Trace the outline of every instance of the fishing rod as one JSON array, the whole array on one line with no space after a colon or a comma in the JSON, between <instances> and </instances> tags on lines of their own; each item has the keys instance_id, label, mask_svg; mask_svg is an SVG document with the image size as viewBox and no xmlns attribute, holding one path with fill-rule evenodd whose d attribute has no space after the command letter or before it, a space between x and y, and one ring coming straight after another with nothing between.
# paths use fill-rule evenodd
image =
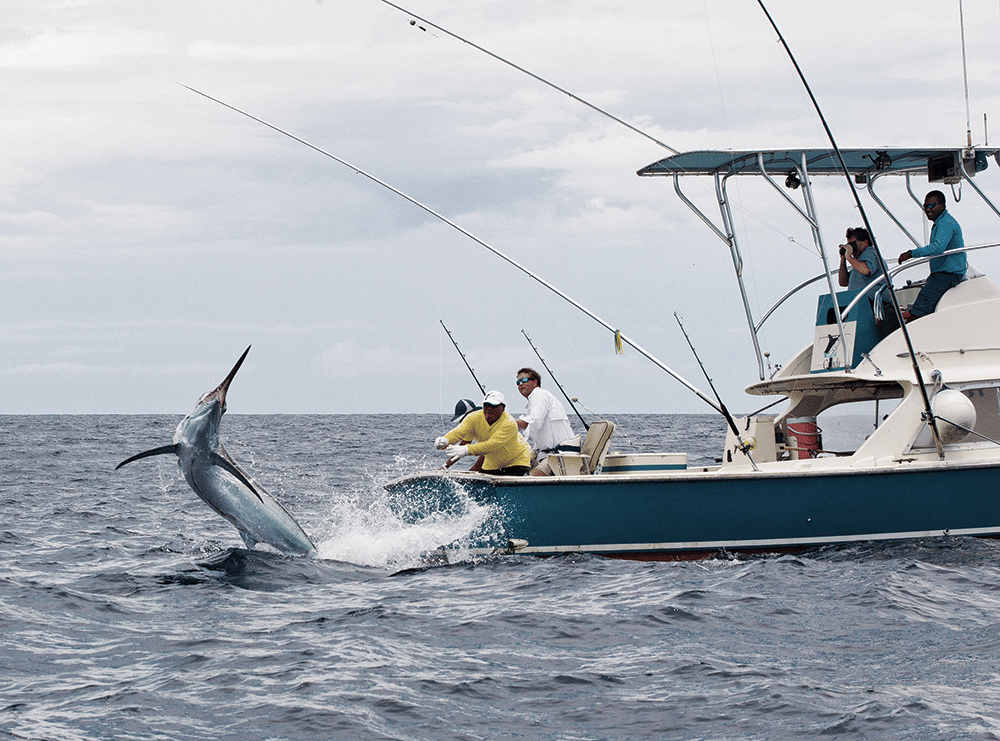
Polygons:
<instances>
[{"instance_id":1,"label":"fishing rod","mask_svg":"<svg viewBox=\"0 0 1000 741\"><path fill-rule=\"evenodd\" d=\"M574 401L566 392L548 366L545 360L524 329L522 327L521 331L552 379L567 400L573 410L577 415L587 431L589 431L589 425L580 412L578 411L573 402Z\"/></svg>"},{"instance_id":2,"label":"fishing rod","mask_svg":"<svg viewBox=\"0 0 1000 741\"><path fill-rule=\"evenodd\" d=\"M564 94L576 101L622 125L632 131L664 148L673 154L679 154L679 152L656 138L563 88L469 40L458 35L388 0L380 0L385 4L474 48L500 62L507 65ZM420 26L421 31L426 31L425 27ZM415 26L415 21L411 20L410 24Z\"/></svg>"},{"instance_id":3,"label":"fishing rod","mask_svg":"<svg viewBox=\"0 0 1000 741\"><path fill-rule=\"evenodd\" d=\"M853 180L831 130L809 85L790 48L770 14L764 5L763 0L758 0L759 5L777 35L800 79L818 115L842 170L868 233L885 280L892 306L907 347L912 366L925 408L925 415L932 432L939 459L944 460L944 451L935 418L927 391L924 384L917 357L899 305L887 266L880 249L877 245L873 231Z\"/></svg>"},{"instance_id":4,"label":"fishing rod","mask_svg":"<svg viewBox=\"0 0 1000 741\"><path fill-rule=\"evenodd\" d=\"M443 322L443 320L439 320L442 326L458 352L466 366L472 375L482 394L485 396L486 392L484 385L478 380L473 369L469 363L465 355L461 350L457 342Z\"/></svg>"},{"instance_id":5,"label":"fishing rod","mask_svg":"<svg viewBox=\"0 0 1000 741\"><path fill-rule=\"evenodd\" d=\"M182 84L187 89L286 136L343 165L406 200L466 236L543 286L613 333L622 342L630 346L653 363L718 412L722 413L721 408L709 397L646 350L604 320L536 274L456 223L409 195L373 175L337 156L299 137L227 103L198 90Z\"/></svg>"},{"instance_id":6,"label":"fishing rod","mask_svg":"<svg viewBox=\"0 0 1000 741\"><path fill-rule=\"evenodd\" d=\"M756 447L756 443L752 438L748 441L744 441L741 435L734 419L728 410L714 386L713 382L692 343L685 329L677 312L674 313L675 318L695 358L699 364L712 391L715 395L722 410L722 412L737 439L739 448L747 457L755 471L760 471L750 455L750 451Z\"/></svg>"},{"instance_id":7,"label":"fishing rod","mask_svg":"<svg viewBox=\"0 0 1000 741\"><path fill-rule=\"evenodd\" d=\"M442 326L455 347L479 388L484 397L486 394L485 387L477 378L473 369L467 360L465 355L461 350L457 342L451 334L447 327L444 325L443 320L439 320ZM462 456L456 456L446 460L443 468L448 469L459 460Z\"/></svg>"}]
</instances>

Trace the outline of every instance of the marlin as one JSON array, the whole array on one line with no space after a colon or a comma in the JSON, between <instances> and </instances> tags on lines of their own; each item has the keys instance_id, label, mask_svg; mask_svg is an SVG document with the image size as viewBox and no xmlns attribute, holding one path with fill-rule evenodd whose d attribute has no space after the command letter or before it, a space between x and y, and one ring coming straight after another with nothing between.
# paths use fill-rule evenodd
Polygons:
<instances>
[{"instance_id":1,"label":"marlin","mask_svg":"<svg viewBox=\"0 0 1000 741\"><path fill-rule=\"evenodd\" d=\"M246 546L251 549L258 543L267 543L287 555L316 555L316 547L293 517L237 464L227 453L219 439L221 419L226 410L226 396L229 386L250 351L249 346L227 376L217 388L203 396L179 424L174 434L173 444L142 452L125 460L117 466L116 470L136 460L156 455L175 454L184 477L196 494L208 505L237 528Z\"/></svg>"}]
</instances>

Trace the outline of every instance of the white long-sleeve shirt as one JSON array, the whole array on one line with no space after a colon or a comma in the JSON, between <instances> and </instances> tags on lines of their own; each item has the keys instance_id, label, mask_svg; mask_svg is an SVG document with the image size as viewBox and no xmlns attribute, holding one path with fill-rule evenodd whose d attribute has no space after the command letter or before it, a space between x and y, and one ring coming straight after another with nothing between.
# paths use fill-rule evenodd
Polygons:
<instances>
[{"instance_id":1,"label":"white long-sleeve shirt","mask_svg":"<svg viewBox=\"0 0 1000 741\"><path fill-rule=\"evenodd\" d=\"M552 393L537 386L527 398L525 413L519 418L529 424L525 430L525 437L531 440L535 449L542 451L554 448L560 443L575 436L562 404L555 397Z\"/></svg>"}]
</instances>

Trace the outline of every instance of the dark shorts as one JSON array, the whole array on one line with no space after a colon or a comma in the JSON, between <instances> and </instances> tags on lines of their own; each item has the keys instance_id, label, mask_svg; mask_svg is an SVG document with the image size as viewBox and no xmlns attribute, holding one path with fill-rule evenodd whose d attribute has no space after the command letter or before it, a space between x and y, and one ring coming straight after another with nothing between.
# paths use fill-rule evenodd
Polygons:
<instances>
[{"instance_id":1,"label":"dark shorts","mask_svg":"<svg viewBox=\"0 0 1000 741\"><path fill-rule=\"evenodd\" d=\"M964 275L940 272L933 272L928 277L909 311L912 317L922 317L934 312L939 301L946 291L952 288L962 281Z\"/></svg>"},{"instance_id":2,"label":"dark shorts","mask_svg":"<svg viewBox=\"0 0 1000 741\"><path fill-rule=\"evenodd\" d=\"M525 475L529 472L530 468L529 466L508 466L503 468L492 470L483 469L482 473L491 475L508 476L521 476Z\"/></svg>"}]
</instances>

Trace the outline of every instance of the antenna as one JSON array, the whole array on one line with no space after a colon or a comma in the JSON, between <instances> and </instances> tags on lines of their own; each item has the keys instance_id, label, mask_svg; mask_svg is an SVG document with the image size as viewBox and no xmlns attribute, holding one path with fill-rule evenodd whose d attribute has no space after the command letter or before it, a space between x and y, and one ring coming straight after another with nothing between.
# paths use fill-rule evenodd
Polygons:
<instances>
[{"instance_id":1,"label":"antenna","mask_svg":"<svg viewBox=\"0 0 1000 741\"><path fill-rule=\"evenodd\" d=\"M964 17L963 0L959 0L962 59L963 74L967 121L967 145L970 149L973 146L971 132L971 118L969 98L968 78L967 67L965 34Z\"/></svg>"}]
</instances>

